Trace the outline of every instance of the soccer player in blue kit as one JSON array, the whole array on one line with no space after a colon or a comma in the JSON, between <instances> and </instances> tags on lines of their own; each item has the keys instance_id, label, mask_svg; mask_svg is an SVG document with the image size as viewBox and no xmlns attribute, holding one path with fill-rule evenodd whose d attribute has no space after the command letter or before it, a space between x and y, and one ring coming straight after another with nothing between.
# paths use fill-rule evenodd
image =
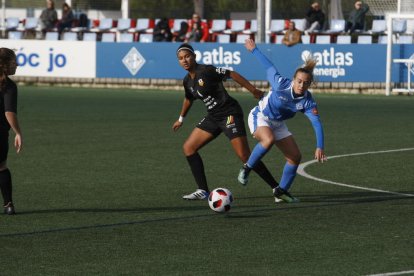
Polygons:
<instances>
[{"instance_id":1,"label":"soccer player in blue kit","mask_svg":"<svg viewBox=\"0 0 414 276\"><path fill-rule=\"evenodd\" d=\"M182 196L187 200L200 200L207 199L209 192L202 159L198 152L203 147L223 133L227 136L236 154L244 164L250 155L250 149L248 144L242 108L236 100L228 94L223 84L224 79L231 78L250 92L258 99L262 97L264 93L259 90L237 72L223 68L220 68L210 65L197 64L195 51L191 45L185 43L180 45L176 52L179 63L188 73L184 78L183 83L185 95L179 118L173 125L173 130L176 131L183 125L183 121L195 100L199 99L203 102L207 110L207 115L199 122L185 142L183 146L183 150L198 188L195 192ZM274 190L278 184L263 163L259 160L252 169Z\"/></svg>"},{"instance_id":2,"label":"soccer player in blue kit","mask_svg":"<svg viewBox=\"0 0 414 276\"><path fill-rule=\"evenodd\" d=\"M17 67L16 56L15 52L13 50L6 48L0 48L0 188L4 202L4 213L10 215L14 215L15 211L12 199L12 181L11 174L7 166L7 160L9 145L8 146L9 130L12 129L15 134L14 143L17 153L21 152L22 144L22 135L17 116L17 85L7 76L14 75Z\"/></svg>"},{"instance_id":3,"label":"soccer player in blue kit","mask_svg":"<svg viewBox=\"0 0 414 276\"><path fill-rule=\"evenodd\" d=\"M244 46L259 60L266 70L267 78L270 83L271 88L270 92L259 101L258 105L251 110L248 120L250 131L259 142L254 148L248 160L239 172L238 179L241 184L246 185L248 181L249 172L261 159L270 149L275 144L284 155L286 160L279 186L273 189L276 202L285 202L290 203L299 202L299 200L290 194L289 190L295 178L298 166L301 160L301 153L292 135L289 131L284 121L293 117L297 112L301 112L305 114L311 122L316 135L316 147L314 158L320 162L327 161L324 151L324 137L322 125L320 120L316 103L308 89L313 81L313 70L316 65L316 61L312 58L308 58L303 66L297 69L293 76L293 80L281 76L277 69L267 57L261 53L252 39L247 39Z\"/></svg>"}]
</instances>

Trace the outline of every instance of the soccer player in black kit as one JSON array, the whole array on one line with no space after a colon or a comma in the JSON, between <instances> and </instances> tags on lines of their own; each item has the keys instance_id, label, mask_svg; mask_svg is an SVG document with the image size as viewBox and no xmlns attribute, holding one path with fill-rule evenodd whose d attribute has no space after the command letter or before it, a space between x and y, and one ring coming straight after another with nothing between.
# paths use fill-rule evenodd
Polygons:
<instances>
[{"instance_id":1,"label":"soccer player in black kit","mask_svg":"<svg viewBox=\"0 0 414 276\"><path fill-rule=\"evenodd\" d=\"M247 139L243 113L242 109L238 102L230 96L224 87L223 82L229 77L252 93L255 98L261 98L264 93L258 89L237 72L222 68L217 68L211 65L204 65L196 63L196 55L192 46L185 43L180 45L176 52L179 63L188 72L183 81L185 95L180 115L178 119L173 125L173 130L176 131L182 126L184 119L191 107L194 100L199 99L203 101L207 109L207 114L198 124L184 143L183 150L197 184L198 188L195 192L183 196L183 199L192 200L200 200L207 199L209 192L202 159L198 152L203 147L216 138L223 132L228 138L235 152L243 164L247 161L250 154L250 150ZM261 162L252 169L273 189L279 184L276 181L262 162Z\"/></svg>"},{"instance_id":2,"label":"soccer player in black kit","mask_svg":"<svg viewBox=\"0 0 414 276\"><path fill-rule=\"evenodd\" d=\"M21 151L22 145L22 136L17 117L17 85L7 76L14 75L17 67L16 56L15 52L13 50L6 48L0 48L0 187L4 202L4 213L10 215L16 214L15 213L12 197L12 181L10 172L7 166L8 145L9 131L11 127L15 134L14 144L18 154Z\"/></svg>"}]
</instances>

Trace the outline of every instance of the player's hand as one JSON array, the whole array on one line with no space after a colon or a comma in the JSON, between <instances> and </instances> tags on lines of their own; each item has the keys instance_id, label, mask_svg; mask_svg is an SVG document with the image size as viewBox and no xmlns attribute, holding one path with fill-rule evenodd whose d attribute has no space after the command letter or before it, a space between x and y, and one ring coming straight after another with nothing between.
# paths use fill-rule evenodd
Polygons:
<instances>
[{"instance_id":1,"label":"player's hand","mask_svg":"<svg viewBox=\"0 0 414 276\"><path fill-rule=\"evenodd\" d=\"M22 138L20 134L16 134L14 143L15 149L16 147L16 151L18 154L21 150L22 148Z\"/></svg>"},{"instance_id":2,"label":"player's hand","mask_svg":"<svg viewBox=\"0 0 414 276\"><path fill-rule=\"evenodd\" d=\"M317 148L315 152L315 156L314 157L318 162L322 163L327 161L327 158L325 154L323 149Z\"/></svg>"},{"instance_id":3,"label":"player's hand","mask_svg":"<svg viewBox=\"0 0 414 276\"><path fill-rule=\"evenodd\" d=\"M181 127L183 123L177 120L173 125L173 127L172 127L174 131L176 131Z\"/></svg>"},{"instance_id":4,"label":"player's hand","mask_svg":"<svg viewBox=\"0 0 414 276\"><path fill-rule=\"evenodd\" d=\"M257 99L261 99L264 95L265 93L262 91L256 88L252 93L255 98Z\"/></svg>"},{"instance_id":5,"label":"player's hand","mask_svg":"<svg viewBox=\"0 0 414 276\"><path fill-rule=\"evenodd\" d=\"M255 40L250 39L246 39L245 42L245 48L251 52L256 46L255 42L253 41Z\"/></svg>"}]
</instances>

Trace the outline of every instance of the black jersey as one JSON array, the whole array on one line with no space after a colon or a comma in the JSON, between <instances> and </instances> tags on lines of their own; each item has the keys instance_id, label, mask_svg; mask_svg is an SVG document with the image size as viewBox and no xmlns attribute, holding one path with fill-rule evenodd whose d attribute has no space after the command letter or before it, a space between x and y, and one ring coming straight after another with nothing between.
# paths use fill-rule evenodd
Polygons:
<instances>
[{"instance_id":1,"label":"black jersey","mask_svg":"<svg viewBox=\"0 0 414 276\"><path fill-rule=\"evenodd\" d=\"M0 91L0 131L4 132L9 130L10 126L5 116L5 112L12 112L17 113L17 87L15 83L9 78L6 79L6 84L4 90Z\"/></svg>"},{"instance_id":2,"label":"black jersey","mask_svg":"<svg viewBox=\"0 0 414 276\"><path fill-rule=\"evenodd\" d=\"M232 115L243 114L242 108L236 100L230 96L224 87L223 83L230 75L230 71L223 68L215 67L211 65L206 65L196 64L195 77L193 80L188 73L183 80L183 84L185 91L185 97L190 100L201 99L204 103L209 114L214 118L218 119Z\"/></svg>"}]
</instances>

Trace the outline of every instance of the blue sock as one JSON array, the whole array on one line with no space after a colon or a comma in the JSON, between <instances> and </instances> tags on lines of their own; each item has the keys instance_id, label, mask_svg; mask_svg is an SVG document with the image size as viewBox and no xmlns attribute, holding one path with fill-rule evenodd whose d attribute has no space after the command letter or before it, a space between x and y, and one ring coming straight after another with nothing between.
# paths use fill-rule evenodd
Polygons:
<instances>
[{"instance_id":1,"label":"blue sock","mask_svg":"<svg viewBox=\"0 0 414 276\"><path fill-rule=\"evenodd\" d=\"M257 143L250 155L250 156L247 162L246 163L249 168L253 168L262 157L267 153L268 149L264 148L261 144L262 143Z\"/></svg>"},{"instance_id":2,"label":"blue sock","mask_svg":"<svg viewBox=\"0 0 414 276\"><path fill-rule=\"evenodd\" d=\"M287 162L286 163L284 167L282 177L280 182L279 187L286 191L288 191L290 188L296 175L297 170L298 166L296 165L292 165Z\"/></svg>"}]
</instances>

